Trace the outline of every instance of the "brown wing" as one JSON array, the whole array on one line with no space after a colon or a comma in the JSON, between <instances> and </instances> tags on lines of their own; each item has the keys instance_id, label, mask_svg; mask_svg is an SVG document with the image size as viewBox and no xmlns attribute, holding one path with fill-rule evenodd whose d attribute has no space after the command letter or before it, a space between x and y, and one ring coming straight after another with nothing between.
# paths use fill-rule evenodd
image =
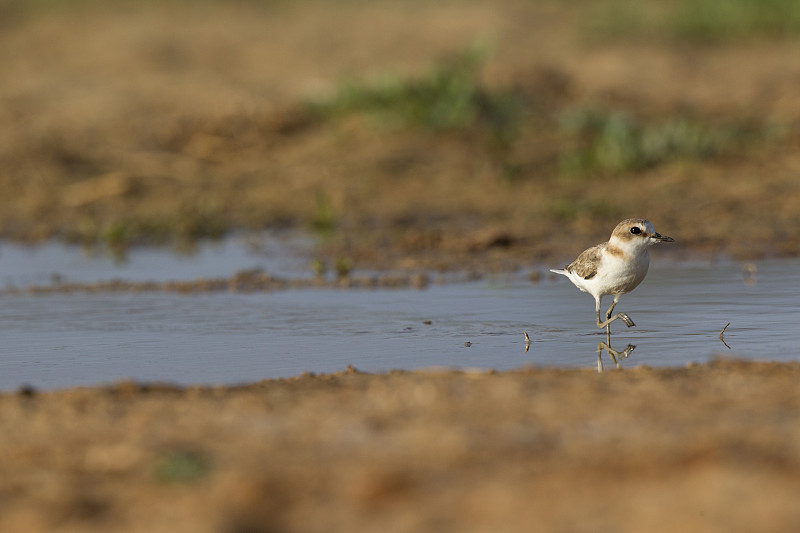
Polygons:
<instances>
[{"instance_id":1,"label":"brown wing","mask_svg":"<svg viewBox=\"0 0 800 533\"><path fill-rule=\"evenodd\" d=\"M565 267L566 270L575 274L584 279L592 279L597 273L597 266L599 265L605 244L601 244L588 249L583 252L570 264Z\"/></svg>"}]
</instances>

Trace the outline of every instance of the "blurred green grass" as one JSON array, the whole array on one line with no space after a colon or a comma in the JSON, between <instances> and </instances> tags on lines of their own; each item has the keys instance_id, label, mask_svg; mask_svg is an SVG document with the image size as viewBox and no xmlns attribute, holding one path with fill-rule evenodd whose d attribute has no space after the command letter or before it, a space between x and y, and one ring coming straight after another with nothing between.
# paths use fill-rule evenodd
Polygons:
<instances>
[{"instance_id":1,"label":"blurred green grass","mask_svg":"<svg viewBox=\"0 0 800 533\"><path fill-rule=\"evenodd\" d=\"M502 143L510 140L518 127L524 111L524 101L520 95L510 90L490 90L481 83L480 71L490 52L483 46L475 45L445 61L438 63L418 78L407 78L386 74L376 82L346 80L331 97L309 102L311 113L321 119L334 119L351 113L365 113L371 116L383 127L419 127L441 133L481 129L486 132L494 142Z\"/></svg>"},{"instance_id":2,"label":"blurred green grass","mask_svg":"<svg viewBox=\"0 0 800 533\"><path fill-rule=\"evenodd\" d=\"M744 153L747 149L782 141L787 130L767 120L744 116L706 117L701 110L671 109L646 113L637 103L585 104L568 98L554 99L535 85L521 87L489 86L481 78L482 69L490 59L487 50L474 46L435 64L418 76L385 75L377 81L348 79L325 98L318 98L291 109L302 116L298 122L315 126L336 123L357 115L370 118L360 122L358 128L371 128L389 140L396 134L434 137L445 136L455 137L477 157L495 163L500 181L544 181L555 175L558 183L635 175L643 170L682 161L698 161ZM98 241L117 251L136 243L184 243L219 238L235 226L223 207L211 203L183 205L169 216L140 219L118 219L102 224L91 222L79 227L67 240L89 243ZM557 197L548 214L558 220L574 220L580 212L611 219L618 213L614 205L601 198L591 202ZM319 193L307 225L319 237L335 235L341 216L329 194ZM325 131L306 126L324 136Z\"/></svg>"},{"instance_id":3,"label":"blurred green grass","mask_svg":"<svg viewBox=\"0 0 800 533\"><path fill-rule=\"evenodd\" d=\"M678 0L667 2L652 0L643 1L629 0L607 0L600 2L587 2L581 6L584 31L596 38L605 39L633 38L637 39L681 41L695 44L726 43L744 39L772 39L797 38L800 34L800 3L795 0Z\"/></svg>"},{"instance_id":4,"label":"blurred green grass","mask_svg":"<svg viewBox=\"0 0 800 533\"><path fill-rule=\"evenodd\" d=\"M481 82L480 71L489 54L474 47L434 66L420 77L410 79L386 74L379 82L347 80L329 97L308 103L312 119L319 122L335 121L356 113L371 117L373 126L381 130L399 128L437 134L457 135L470 140L483 139L475 145L509 171L504 174L508 179L518 179L521 163L514 160L515 147L522 149L532 136L548 139L547 146L555 147L557 168L545 169L567 177L629 173L679 160L699 160L729 154L753 143L766 143L780 140L783 132L778 125L745 117L728 117L723 121L702 116L699 112L667 111L659 116L641 117L634 107L567 103L542 105L546 98L530 86L524 89L489 88Z\"/></svg>"},{"instance_id":5,"label":"blurred green grass","mask_svg":"<svg viewBox=\"0 0 800 533\"><path fill-rule=\"evenodd\" d=\"M100 242L117 251L133 244L182 243L221 236L234 229L294 223L324 237L346 231L361 215L342 207L357 199L363 208L389 190L388 181L431 179L451 180L455 191L469 178L499 198L541 184L540 197L554 197L542 211L545 218L568 222L585 216L603 221L623 214L613 199L581 196L586 181L611 182L621 177L636 180L663 164L666 173L696 166L692 162L747 157L747 150L789 138L796 126L789 122L783 130L762 117L785 116L764 104L710 107L711 99L640 97L625 88L616 92L589 91L593 80L579 74L587 63L579 54L576 65L561 65L566 53L580 54L599 40L613 54L633 49L646 39L658 55L683 54L708 43L737 45L748 39L786 39L800 34L800 2L735 0L713 3L706 0L643 1L619 0L578 0L568 3L542 0L555 41L584 41L556 56L551 65L535 64L537 47L498 48L521 58L506 64L485 46L466 46L470 33L428 55L426 50L406 62L384 62L378 51L370 60L372 71L352 67L320 77L325 96L303 101L307 93L293 91L269 113L227 112L208 118L202 106L164 128L164 134L144 143L149 155L159 153L158 165L180 159L209 182L238 181L250 188L244 194L230 189L224 199L204 201L216 192L196 191L178 207L126 212L127 206L151 200L163 181L154 166L137 167L138 159L95 150L95 137L85 133L72 143L74 122L63 126L64 131L33 144L29 159L41 158L66 185L112 171L130 175L138 185L110 198L83 204L81 218L58 231L65 239L87 243ZM7 26L12 14L87 12L96 9L113 21L140 7L148 24L162 15L161 7L173 8L178 20L191 9L214 6L240 10L231 24L261 8L302 5L288 0L119 0L32 0L25 2L0 1L0 27ZM265 154L297 147L298 154L320 151L319 159L304 167L303 188L284 184L301 174L294 159L278 170ZM154 45L143 38L131 64L149 66L165 46L191 50L196 41L172 43L169 24ZM402 198L411 206L396 210L387 220L411 225L417 199ZM320 65L334 54L326 39L298 55L316 53ZM334 9L342 13L341 20L350 21L353 13L339 6L366 6L363 0L336 0ZM143 71L159 80L168 79L174 64ZM221 63L198 61L196 66L217 75ZM298 69L296 85L303 87L313 70ZM454 200L423 208L450 213ZM56 200L42 200L27 211L45 211ZM122 134L122 146L136 146L141 138ZM238 42L232 41L222 57L238 56ZM268 92L258 93L253 107L267 106ZM346 72L353 76L330 87L330 77ZM273 198L292 190L289 208ZM397 69L376 77L374 64ZM265 76L246 88L263 90ZM221 11L209 9L200 19L218 17ZM305 16L311 21L318 15L311 3ZM375 0L378 6L398 4L397 0ZM459 16L457 1L452 3L452 17ZM500 213L504 209L485 207L485 213ZM476 201L465 193L458 202ZM80 17L63 17L68 26ZM221 26L227 34L239 27ZM230 208L238 203L247 205L238 211ZM180 38L195 39L200 31ZM435 168L431 159L446 162ZM176 186L164 188L177 196ZM339 166L345 170L318 171ZM216 49L212 41L203 50ZM186 178L190 190L195 180Z\"/></svg>"},{"instance_id":6,"label":"blurred green grass","mask_svg":"<svg viewBox=\"0 0 800 533\"><path fill-rule=\"evenodd\" d=\"M776 125L734 118L723 123L719 123L698 117L679 114L643 121L627 110L584 106L565 110L559 115L559 128L566 141L561 151L561 173L570 176L598 173L618 173L635 171L679 160L693 160L706 159L740 150L748 144L775 141L782 137L781 129Z\"/></svg>"}]
</instances>

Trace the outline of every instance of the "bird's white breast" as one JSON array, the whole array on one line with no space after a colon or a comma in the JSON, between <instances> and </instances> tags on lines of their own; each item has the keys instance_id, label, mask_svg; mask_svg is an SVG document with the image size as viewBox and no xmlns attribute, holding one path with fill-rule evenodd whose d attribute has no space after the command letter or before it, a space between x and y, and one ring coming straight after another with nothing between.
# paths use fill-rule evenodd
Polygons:
<instances>
[{"instance_id":1,"label":"bird's white breast","mask_svg":"<svg viewBox=\"0 0 800 533\"><path fill-rule=\"evenodd\" d=\"M646 276L649 266L649 255L645 249L636 254L625 253L621 256L609 253L608 250L604 250L600 267L598 271L596 283L602 294L621 294L629 292L636 288Z\"/></svg>"}]
</instances>

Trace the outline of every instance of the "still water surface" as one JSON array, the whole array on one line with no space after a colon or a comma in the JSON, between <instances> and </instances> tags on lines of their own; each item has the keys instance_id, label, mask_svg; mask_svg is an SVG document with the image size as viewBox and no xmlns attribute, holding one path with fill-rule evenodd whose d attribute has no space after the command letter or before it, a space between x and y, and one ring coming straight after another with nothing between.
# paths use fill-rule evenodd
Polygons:
<instances>
[{"instance_id":1,"label":"still water surface","mask_svg":"<svg viewBox=\"0 0 800 533\"><path fill-rule=\"evenodd\" d=\"M221 293L184 294L166 293L86 293L0 296L0 391L30 385L39 388L58 388L127 379L193 384L232 384L310 372L337 372L349 364L368 372L440 366L461 368L510 369L527 365L595 368L597 343L605 337L594 327L593 299L562 278L531 284L523 273L466 283L432 285L426 290L351 290L313 289L251 294ZM631 343L637 348L621 365L677 365L705 361L717 354L783 361L800 359L796 336L800 320L800 260L757 261L757 283L744 283L741 263L697 264L664 264L655 258L648 277L636 291L623 297L617 309L629 313L638 326L627 330L621 322L613 325L612 345L619 350ZM0 265L7 287L48 280L54 273L70 281L90 281L117 277L130 280L189 279L203 275L230 275L242 268L262 267L269 272L308 270L308 259L300 256L274 258L267 252L234 242L190 258L177 257L165 251L136 252L121 268L104 258L87 258L74 249L57 245L31 250L6 246L0 250ZM719 331L730 321L725 337L730 349L720 342ZM533 342L526 354L523 331L527 331Z\"/></svg>"}]
</instances>

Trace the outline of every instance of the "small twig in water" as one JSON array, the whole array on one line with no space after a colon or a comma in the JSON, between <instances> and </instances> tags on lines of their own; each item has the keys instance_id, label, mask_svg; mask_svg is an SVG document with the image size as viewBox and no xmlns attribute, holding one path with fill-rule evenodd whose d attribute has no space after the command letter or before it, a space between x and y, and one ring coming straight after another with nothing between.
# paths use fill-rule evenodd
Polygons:
<instances>
[{"instance_id":1,"label":"small twig in water","mask_svg":"<svg viewBox=\"0 0 800 533\"><path fill-rule=\"evenodd\" d=\"M727 328L730 326L730 322L725 325L725 326L722 330L719 335L719 337L722 343L729 349L731 349L731 348L726 342L724 338L724 334Z\"/></svg>"}]
</instances>

